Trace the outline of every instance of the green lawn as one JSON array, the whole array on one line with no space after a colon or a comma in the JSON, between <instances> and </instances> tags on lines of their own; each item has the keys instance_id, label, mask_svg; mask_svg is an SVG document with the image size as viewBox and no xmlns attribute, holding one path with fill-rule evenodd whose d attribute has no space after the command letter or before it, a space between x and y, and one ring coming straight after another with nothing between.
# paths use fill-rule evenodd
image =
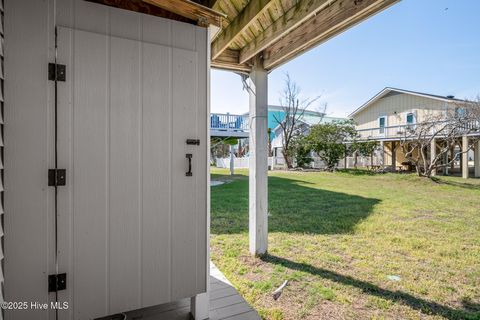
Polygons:
<instances>
[{"instance_id":1,"label":"green lawn","mask_svg":"<svg viewBox=\"0 0 480 320\"><path fill-rule=\"evenodd\" d=\"M248 301L267 319L480 319L480 180L463 180L459 178L439 178L436 182L411 175L390 174L370 175L364 172L312 173L290 172L270 172L269 180L269 254L260 258L251 257L248 252L248 178L246 170L233 177L228 176L226 171L212 169L212 179L230 181L223 185L211 188L211 237L212 259ZM274 301L270 294L286 279L291 280L279 300ZM400 281L389 280L388 276L400 276Z\"/></svg>"}]
</instances>

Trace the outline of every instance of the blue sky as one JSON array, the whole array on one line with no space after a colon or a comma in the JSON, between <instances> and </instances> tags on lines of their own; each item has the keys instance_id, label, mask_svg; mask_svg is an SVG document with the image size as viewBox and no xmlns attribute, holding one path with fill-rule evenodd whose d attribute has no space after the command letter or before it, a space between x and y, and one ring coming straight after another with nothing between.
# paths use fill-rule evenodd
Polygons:
<instances>
[{"instance_id":1,"label":"blue sky","mask_svg":"<svg viewBox=\"0 0 480 320\"><path fill-rule=\"evenodd\" d=\"M454 95L459 98L473 98L480 94L480 0L404 0L395 5L276 69L269 74L269 104L278 104L280 92L286 71L301 88L304 97L315 97L321 95L320 104L327 103L327 114L333 116L346 116L360 105L387 86L442 95ZM211 79L211 112L222 112L239 113L248 111L248 93L242 89L240 77L234 73L214 70Z\"/></svg>"}]
</instances>

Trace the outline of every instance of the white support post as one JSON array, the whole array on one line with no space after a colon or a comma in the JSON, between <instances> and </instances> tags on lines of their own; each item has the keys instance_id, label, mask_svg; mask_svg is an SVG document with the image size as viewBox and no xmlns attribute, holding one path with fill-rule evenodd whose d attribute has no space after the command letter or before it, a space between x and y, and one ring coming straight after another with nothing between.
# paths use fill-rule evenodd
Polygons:
<instances>
[{"instance_id":1,"label":"white support post","mask_svg":"<svg viewBox=\"0 0 480 320\"><path fill-rule=\"evenodd\" d=\"M475 177L477 178L480 178L480 140L475 142L474 155L475 173Z\"/></svg>"},{"instance_id":2,"label":"white support post","mask_svg":"<svg viewBox=\"0 0 480 320\"><path fill-rule=\"evenodd\" d=\"M448 164L449 160L450 148L448 148L448 142L445 142L447 145L448 150L445 152L444 157L444 175L449 175L449 166Z\"/></svg>"},{"instance_id":3,"label":"white support post","mask_svg":"<svg viewBox=\"0 0 480 320\"><path fill-rule=\"evenodd\" d=\"M452 159L450 160L452 160L450 166L450 172L453 172L455 168L455 161L453 161L453 159L455 156L455 145L452 145L450 148L450 155Z\"/></svg>"},{"instance_id":4,"label":"white support post","mask_svg":"<svg viewBox=\"0 0 480 320\"><path fill-rule=\"evenodd\" d=\"M267 253L268 225L267 215L268 209L268 128L267 124L268 108L268 73L263 67L263 62L260 58L256 58L249 79L249 115L250 131L249 135L250 147L249 170L249 245L250 253L256 255L261 255Z\"/></svg>"},{"instance_id":5,"label":"white support post","mask_svg":"<svg viewBox=\"0 0 480 320\"><path fill-rule=\"evenodd\" d=\"M392 172L396 172L396 150L397 146L395 141L392 141L391 144L391 160Z\"/></svg>"},{"instance_id":6,"label":"white support post","mask_svg":"<svg viewBox=\"0 0 480 320\"><path fill-rule=\"evenodd\" d=\"M468 147L468 138L465 134L462 138L462 164L461 168L462 174L462 178L467 179L468 179L469 175L468 160L468 151L467 153Z\"/></svg>"},{"instance_id":7,"label":"white support post","mask_svg":"<svg viewBox=\"0 0 480 320\"><path fill-rule=\"evenodd\" d=\"M434 162L437 155L437 149L436 140L434 137L431 141L430 150L430 164L432 164ZM433 169L431 173L431 176L436 176L437 174L437 170L435 169Z\"/></svg>"},{"instance_id":8,"label":"white support post","mask_svg":"<svg viewBox=\"0 0 480 320\"><path fill-rule=\"evenodd\" d=\"M385 148L384 141L380 141L380 165L383 169L385 158Z\"/></svg>"},{"instance_id":9,"label":"white support post","mask_svg":"<svg viewBox=\"0 0 480 320\"><path fill-rule=\"evenodd\" d=\"M231 145L229 146L230 156L230 175L234 176L234 157L233 146Z\"/></svg>"},{"instance_id":10,"label":"white support post","mask_svg":"<svg viewBox=\"0 0 480 320\"><path fill-rule=\"evenodd\" d=\"M206 171L207 175L206 180L206 196L207 200L206 202L207 208L206 239L206 256L204 261L206 264L206 292L198 294L190 299L190 313L194 320L205 320L210 318L209 309L210 311L210 234L210 187L211 183L210 178L210 157L211 153L209 152L211 146L210 143L210 127L211 123L210 116L210 29L207 29L206 40L206 46L207 50L206 55L207 65L206 70L207 80L206 78L207 90L207 119L207 137L205 146L207 151Z\"/></svg>"},{"instance_id":11,"label":"white support post","mask_svg":"<svg viewBox=\"0 0 480 320\"><path fill-rule=\"evenodd\" d=\"M191 302L190 311L192 315L195 320L202 320L209 319L209 293L207 290L207 292L199 294L191 298ZM209 277L208 280L206 281L209 281Z\"/></svg>"}]
</instances>

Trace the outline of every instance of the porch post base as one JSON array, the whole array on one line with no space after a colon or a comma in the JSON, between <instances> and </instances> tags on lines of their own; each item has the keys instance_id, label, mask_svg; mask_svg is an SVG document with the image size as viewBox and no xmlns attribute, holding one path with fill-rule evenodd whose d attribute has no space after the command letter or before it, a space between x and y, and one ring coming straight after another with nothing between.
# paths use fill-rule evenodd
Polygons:
<instances>
[{"instance_id":1,"label":"porch post base","mask_svg":"<svg viewBox=\"0 0 480 320\"><path fill-rule=\"evenodd\" d=\"M191 308L190 310L191 314L195 320L204 320L209 318L209 294L210 293L206 292L197 295L191 298Z\"/></svg>"}]
</instances>

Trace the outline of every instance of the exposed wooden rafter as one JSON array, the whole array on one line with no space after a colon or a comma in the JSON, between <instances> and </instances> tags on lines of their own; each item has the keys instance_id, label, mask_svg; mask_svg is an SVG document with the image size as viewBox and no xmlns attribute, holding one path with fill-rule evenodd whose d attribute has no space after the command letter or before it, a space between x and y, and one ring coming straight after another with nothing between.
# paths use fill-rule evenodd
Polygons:
<instances>
[{"instance_id":1,"label":"exposed wooden rafter","mask_svg":"<svg viewBox=\"0 0 480 320\"><path fill-rule=\"evenodd\" d=\"M211 51L212 55L212 59L215 59L223 53L232 43L235 39L237 37L256 21L259 16L264 13L273 2L273 0L258 0L254 1L250 1L240 14L229 24L227 28L222 31L212 44Z\"/></svg>"},{"instance_id":2,"label":"exposed wooden rafter","mask_svg":"<svg viewBox=\"0 0 480 320\"><path fill-rule=\"evenodd\" d=\"M246 64L239 64L238 62L239 56L239 52L231 49L226 49L223 53L214 60L212 60L211 65L213 68L231 70L249 73L251 69L250 65Z\"/></svg>"},{"instance_id":3,"label":"exposed wooden rafter","mask_svg":"<svg viewBox=\"0 0 480 320\"><path fill-rule=\"evenodd\" d=\"M213 25L219 27L221 26L222 19L225 15L214 10L189 0L143 0L143 2L153 5L177 14L192 20L196 21L200 25L206 27L209 25Z\"/></svg>"},{"instance_id":4,"label":"exposed wooden rafter","mask_svg":"<svg viewBox=\"0 0 480 320\"><path fill-rule=\"evenodd\" d=\"M286 12L283 18L277 20L262 33L245 47L241 50L239 62L244 63L277 41L283 36L309 19L313 17L316 13L336 0L299 0L296 5Z\"/></svg>"},{"instance_id":5,"label":"exposed wooden rafter","mask_svg":"<svg viewBox=\"0 0 480 320\"><path fill-rule=\"evenodd\" d=\"M307 50L312 48L349 28L397 2L399 0L337 0L335 3L321 11L306 23L287 34L279 41L268 48L264 51L264 66L268 69L272 69L300 54ZM240 63L243 57L240 54Z\"/></svg>"},{"instance_id":6,"label":"exposed wooden rafter","mask_svg":"<svg viewBox=\"0 0 480 320\"><path fill-rule=\"evenodd\" d=\"M196 24L196 22L183 16L177 14L166 10L156 6L151 5L140 0L86 0L86 1L105 5L127 10L146 14L160 17L183 22L192 24Z\"/></svg>"},{"instance_id":7,"label":"exposed wooden rafter","mask_svg":"<svg viewBox=\"0 0 480 320\"><path fill-rule=\"evenodd\" d=\"M185 22L199 25L204 27L211 26L211 51L212 67L244 72L250 72L253 58L257 56L262 57L266 70L271 70L302 53L325 41L401 0L86 0Z\"/></svg>"}]
</instances>

